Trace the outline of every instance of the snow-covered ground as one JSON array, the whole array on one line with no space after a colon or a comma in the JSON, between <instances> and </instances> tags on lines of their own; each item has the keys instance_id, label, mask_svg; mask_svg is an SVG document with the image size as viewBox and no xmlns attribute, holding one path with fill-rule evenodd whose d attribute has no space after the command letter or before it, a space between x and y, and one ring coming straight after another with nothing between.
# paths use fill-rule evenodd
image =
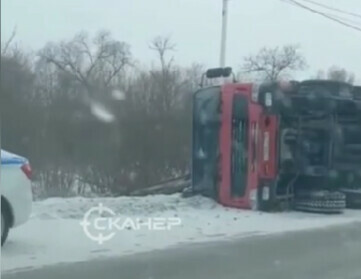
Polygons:
<instances>
[{"instance_id":1,"label":"snow-covered ground","mask_svg":"<svg viewBox=\"0 0 361 279\"><path fill-rule=\"evenodd\" d=\"M158 196L138 197L101 198L88 199L84 198L52 199L34 203L33 214L30 221L26 224L11 231L8 241L1 251L1 272L20 269L34 268L46 265L88 260L93 258L118 256L157 249L163 249L170 246L188 243L230 239L234 237L245 237L255 235L277 233L318 228L355 222L361 222L361 211L347 211L341 215L322 215L292 212L286 213L264 213L225 208L208 199L201 197L195 197L184 199L177 195L156 195ZM130 218L140 218L144 220L153 217L181 217L181 225L172 227L170 231L158 231L150 230L144 226L140 229L128 229L117 231L112 239L100 245L87 237L80 223L88 210L99 205L100 203L111 210L123 220Z\"/></svg>"}]
</instances>

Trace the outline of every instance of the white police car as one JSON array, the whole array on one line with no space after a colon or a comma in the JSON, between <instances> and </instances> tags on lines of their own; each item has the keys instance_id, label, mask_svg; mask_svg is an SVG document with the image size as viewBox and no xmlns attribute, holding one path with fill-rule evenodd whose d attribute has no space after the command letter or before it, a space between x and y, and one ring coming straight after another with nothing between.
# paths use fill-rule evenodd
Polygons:
<instances>
[{"instance_id":1,"label":"white police car","mask_svg":"<svg viewBox=\"0 0 361 279\"><path fill-rule=\"evenodd\" d=\"M1 163L0 176L1 198L1 246L4 243L8 235L9 229L20 225L26 222L30 217L32 202L31 177L31 168L28 160L27 159L9 152L1 150Z\"/></svg>"}]
</instances>

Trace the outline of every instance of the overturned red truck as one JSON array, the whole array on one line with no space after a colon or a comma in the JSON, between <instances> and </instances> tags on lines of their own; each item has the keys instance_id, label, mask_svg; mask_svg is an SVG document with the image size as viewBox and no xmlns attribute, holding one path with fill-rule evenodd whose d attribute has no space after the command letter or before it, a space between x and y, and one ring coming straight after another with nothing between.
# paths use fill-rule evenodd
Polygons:
<instances>
[{"instance_id":1,"label":"overturned red truck","mask_svg":"<svg viewBox=\"0 0 361 279\"><path fill-rule=\"evenodd\" d=\"M342 212L346 206L361 206L361 95L360 88L341 82L322 80L305 80L307 81L273 82L261 84L226 83L222 85L203 87L193 95L193 105L192 185L190 189L192 193L200 194L213 198L223 205L231 207L269 211L289 209L333 213ZM207 71L206 76L210 78L223 78L231 74L231 68L220 68Z\"/></svg>"}]
</instances>

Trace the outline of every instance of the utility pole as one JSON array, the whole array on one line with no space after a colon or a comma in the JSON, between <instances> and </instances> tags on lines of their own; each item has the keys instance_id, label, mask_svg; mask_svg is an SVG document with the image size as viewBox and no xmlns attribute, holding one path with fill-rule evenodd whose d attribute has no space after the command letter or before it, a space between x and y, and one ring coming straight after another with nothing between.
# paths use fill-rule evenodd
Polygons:
<instances>
[{"instance_id":1,"label":"utility pole","mask_svg":"<svg viewBox=\"0 0 361 279\"><path fill-rule=\"evenodd\" d=\"M226 47L227 35L227 31L228 11L228 4L229 0L221 0L223 1L222 12L222 24L221 39L221 43L220 62L220 67L225 67L226 61Z\"/></svg>"}]
</instances>

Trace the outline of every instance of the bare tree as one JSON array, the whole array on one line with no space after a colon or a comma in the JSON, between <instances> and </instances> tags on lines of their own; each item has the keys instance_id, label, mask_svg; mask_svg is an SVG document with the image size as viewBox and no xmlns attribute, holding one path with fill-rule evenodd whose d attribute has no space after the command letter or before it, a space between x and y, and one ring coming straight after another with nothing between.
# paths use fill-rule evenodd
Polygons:
<instances>
[{"instance_id":1,"label":"bare tree","mask_svg":"<svg viewBox=\"0 0 361 279\"><path fill-rule=\"evenodd\" d=\"M61 43L49 44L39 53L40 57L35 64L31 63L32 59L26 60L26 53L22 53L20 48L16 56L11 46L8 56L2 58L1 76L5 78L1 85L2 98L0 108L4 122L2 138L5 147L25 155L31 159L34 170L34 182L36 195L41 197L85 194L89 191L102 195L121 195L128 191L154 184L167 178L182 175L189 171L189 160L191 148L191 92L196 89L204 68L198 64L188 68L177 66L171 57L174 45L168 38L155 40L150 46L156 51L158 64L150 68L126 67L130 63L130 54L126 44L120 45L106 34L100 34L93 40L83 33L74 38ZM117 103L110 93L111 106L106 107L115 115L115 120L111 124L102 122L95 117L90 117L89 109L82 97L87 89L90 94L96 94L99 87L107 85L123 91L125 98ZM93 97L106 105L107 95L103 94ZM112 52L113 45L116 52Z\"/></svg>"},{"instance_id":2,"label":"bare tree","mask_svg":"<svg viewBox=\"0 0 361 279\"><path fill-rule=\"evenodd\" d=\"M66 73L74 78L84 86L90 95L94 94L94 89L99 88L99 84L103 87L108 87L112 81L126 66L130 64L130 52L129 47L126 43L112 39L111 34L106 31L101 31L91 42L87 33L82 32L76 35L71 41L54 44L49 44L39 52L40 57L49 63L54 64L57 68Z\"/></svg>"},{"instance_id":3,"label":"bare tree","mask_svg":"<svg viewBox=\"0 0 361 279\"><path fill-rule=\"evenodd\" d=\"M352 84L353 83L355 79L355 75L353 73L349 72L343 68L337 67L338 66L333 66L328 70L327 75L327 77L328 79L338 81L350 83Z\"/></svg>"},{"instance_id":4,"label":"bare tree","mask_svg":"<svg viewBox=\"0 0 361 279\"><path fill-rule=\"evenodd\" d=\"M300 47L297 45L288 45L281 47L269 48L265 47L260 50L256 55L250 55L244 59L243 71L248 72L253 72L260 73L263 79L270 81L274 81L289 74L293 71L305 69L306 65L306 60L300 52Z\"/></svg>"},{"instance_id":5,"label":"bare tree","mask_svg":"<svg viewBox=\"0 0 361 279\"><path fill-rule=\"evenodd\" d=\"M158 36L154 38L150 44L149 48L155 51L159 57L161 65L163 71L170 68L173 62L173 57L167 62L165 57L168 52L176 50L175 49L175 44L173 43L172 42L170 37L164 37Z\"/></svg>"},{"instance_id":6,"label":"bare tree","mask_svg":"<svg viewBox=\"0 0 361 279\"><path fill-rule=\"evenodd\" d=\"M178 68L173 65L174 60L172 56L168 61L166 57L170 51L171 52L175 50L175 44L172 42L170 37L163 37L159 36L154 38L150 44L149 48L155 51L160 61L161 69L153 68L150 72L150 81L152 85L151 93L149 95L153 102L157 103L159 107L161 114L171 109L174 105L177 100L177 96L178 91L175 87L176 84Z\"/></svg>"},{"instance_id":7,"label":"bare tree","mask_svg":"<svg viewBox=\"0 0 361 279\"><path fill-rule=\"evenodd\" d=\"M355 76L353 73L349 72L345 69L337 66L333 66L326 70L319 70L316 75L315 77L318 79L325 79L337 81L346 82L352 84L353 84L354 80L355 80Z\"/></svg>"},{"instance_id":8,"label":"bare tree","mask_svg":"<svg viewBox=\"0 0 361 279\"><path fill-rule=\"evenodd\" d=\"M14 28L11 35L10 36L8 40L7 39L1 49L1 55L3 56L7 55L9 49L16 35L17 29L15 26Z\"/></svg>"}]
</instances>

